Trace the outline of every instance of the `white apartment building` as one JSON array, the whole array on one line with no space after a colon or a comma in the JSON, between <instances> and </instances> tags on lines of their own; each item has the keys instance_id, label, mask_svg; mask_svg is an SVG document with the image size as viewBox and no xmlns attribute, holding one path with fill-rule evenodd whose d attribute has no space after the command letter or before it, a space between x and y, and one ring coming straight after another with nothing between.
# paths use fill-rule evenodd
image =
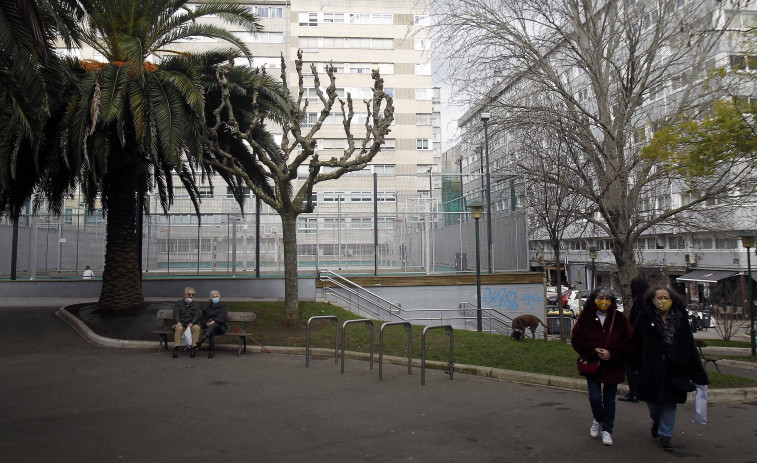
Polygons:
<instances>
[{"instance_id":1,"label":"white apartment building","mask_svg":"<svg viewBox=\"0 0 757 463\"><path fill-rule=\"evenodd\" d=\"M644 234L634 245L640 273L678 285L690 302L718 305L739 305L746 298L747 278L747 252L739 238L742 231L757 229L757 204L752 200L752 206L745 207L734 216L728 228L714 231L712 226L696 230L659 226ZM578 225L566 233L561 252L561 262L557 266L546 235L538 230L530 230L529 257L531 270L544 271L548 279L554 280L556 269L563 271L568 283L587 288L595 281L597 285L612 285L614 273L617 269L608 238ZM458 121L464 141L443 155L445 165L457 164L463 177L462 196L468 200L481 200L483 187L480 176L485 165L484 132L481 115L492 110L483 100L472 108ZM499 132L489 138L490 169L492 174L492 209L495 214L521 209L523 205L521 178L515 166L515 160L519 155L518 142L511 133ZM751 70L750 56L737 46L731 36L725 35L722 42L708 58L711 66L724 66L733 72ZM527 101L530 96L528 84L516 76L504 76L497 88L496 96L486 96L504 101ZM671 78L666 84L653 88L647 105L664 107L668 99L677 99L689 76L684 73ZM672 189L666 193L648 198L642 205L643 210L666 209L687 203L691 199L685 191ZM757 13L749 7L745 10L728 12L735 20L732 27L751 27L757 19ZM754 94L746 93L739 99L752 102ZM596 247L597 255L595 260L590 259L589 250ZM646 128L648 134L655 130L651 123ZM753 255L752 263L757 262Z\"/></svg>"}]
</instances>

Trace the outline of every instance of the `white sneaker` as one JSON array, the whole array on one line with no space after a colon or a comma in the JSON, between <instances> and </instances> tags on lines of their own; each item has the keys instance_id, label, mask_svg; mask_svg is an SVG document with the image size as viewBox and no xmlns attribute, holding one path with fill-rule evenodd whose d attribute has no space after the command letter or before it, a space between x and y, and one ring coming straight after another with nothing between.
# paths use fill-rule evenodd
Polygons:
<instances>
[{"instance_id":1,"label":"white sneaker","mask_svg":"<svg viewBox=\"0 0 757 463\"><path fill-rule=\"evenodd\" d=\"M604 445L611 446L613 445L613 441L610 433L606 431L602 431L602 442Z\"/></svg>"},{"instance_id":2,"label":"white sneaker","mask_svg":"<svg viewBox=\"0 0 757 463\"><path fill-rule=\"evenodd\" d=\"M601 430L601 426L600 423L595 420L594 420L590 429L590 435L593 439L599 436Z\"/></svg>"}]
</instances>

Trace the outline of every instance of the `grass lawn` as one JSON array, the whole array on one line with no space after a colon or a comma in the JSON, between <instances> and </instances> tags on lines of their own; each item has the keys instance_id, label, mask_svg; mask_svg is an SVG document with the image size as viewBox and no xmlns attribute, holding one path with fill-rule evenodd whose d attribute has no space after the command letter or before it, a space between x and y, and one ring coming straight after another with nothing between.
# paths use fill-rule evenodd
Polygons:
<instances>
[{"instance_id":1,"label":"grass lawn","mask_svg":"<svg viewBox=\"0 0 757 463\"><path fill-rule=\"evenodd\" d=\"M707 338L709 339L703 339L707 344L708 346L717 347L729 347L746 348L750 348L752 344L748 341L725 341L721 339L713 339Z\"/></svg>"},{"instance_id":2,"label":"grass lawn","mask_svg":"<svg viewBox=\"0 0 757 463\"><path fill-rule=\"evenodd\" d=\"M739 361L746 362L757 362L757 357L752 357L751 355L747 356L725 355L719 357L726 359Z\"/></svg>"},{"instance_id":3,"label":"grass lawn","mask_svg":"<svg viewBox=\"0 0 757 463\"><path fill-rule=\"evenodd\" d=\"M476 365L575 378L581 378L576 371L576 361L577 355L570 345L555 341L546 342L542 340L517 342L506 336L462 330L454 330L454 363ZM361 318L343 309L327 303L309 302L300 302L299 311L300 326L296 328L285 328L283 302L226 302L229 311L253 311L257 315L252 327L255 338L265 346L305 347L308 318L315 316L334 315L338 317L340 329L346 320ZM442 329L427 332L426 360L449 361L449 338ZM393 326L386 329L384 335L384 355L407 356L407 335L402 327ZM315 320L311 325L311 347L320 347L333 349L335 328L328 320ZM370 330L362 324L347 325L346 350L369 353ZM757 380L712 372L709 373L712 388L747 387L757 387ZM412 326L413 358L421 358L422 326ZM383 321L375 320L374 325L374 353L378 354L380 329ZM230 323L229 331L233 331L234 324Z\"/></svg>"}]
</instances>

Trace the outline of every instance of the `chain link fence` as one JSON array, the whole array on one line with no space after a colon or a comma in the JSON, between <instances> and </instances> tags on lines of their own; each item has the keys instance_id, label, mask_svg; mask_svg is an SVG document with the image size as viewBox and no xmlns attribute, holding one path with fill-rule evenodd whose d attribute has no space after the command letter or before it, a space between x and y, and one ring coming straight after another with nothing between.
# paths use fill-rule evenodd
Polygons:
<instances>
[{"instance_id":1,"label":"chain link fence","mask_svg":"<svg viewBox=\"0 0 757 463\"><path fill-rule=\"evenodd\" d=\"M315 273L319 269L356 273L395 274L409 272L434 273L457 272L475 272L475 228L469 213L463 207L465 198L460 191L460 175L429 175L421 176L365 176L350 180L356 185L340 191L322 189L317 192L315 212L298 217L298 267L301 274ZM281 275L284 270L282 226L279 216L265 205L257 212L251 200L252 210L243 214L228 196L214 195L203 199L202 210L224 211L197 215L180 197L168 215L153 211L143 217L142 244L142 269L146 274L171 275L185 274L254 276L259 271L267 275ZM17 252L17 279L80 277L87 264L100 276L104 265L106 219L100 214L89 215L70 211L60 217L48 214L22 215L19 221ZM522 211L495 211L492 216L493 270L528 270L526 219ZM0 223L0 273L6 279L11 272L12 223ZM489 271L485 217L480 224L480 249L482 272ZM466 195L480 202L482 196L479 190Z\"/></svg>"}]
</instances>

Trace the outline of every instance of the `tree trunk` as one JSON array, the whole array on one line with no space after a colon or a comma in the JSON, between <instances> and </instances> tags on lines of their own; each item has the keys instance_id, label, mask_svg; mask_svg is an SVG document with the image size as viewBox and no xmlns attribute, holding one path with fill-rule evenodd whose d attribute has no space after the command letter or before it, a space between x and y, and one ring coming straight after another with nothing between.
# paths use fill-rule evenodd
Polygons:
<instances>
[{"instance_id":1,"label":"tree trunk","mask_svg":"<svg viewBox=\"0 0 757 463\"><path fill-rule=\"evenodd\" d=\"M282 221L283 235L285 278L285 322L287 326L294 327L299 326L298 309L298 279L297 256L297 214L289 212L280 213Z\"/></svg>"},{"instance_id":2,"label":"tree trunk","mask_svg":"<svg viewBox=\"0 0 757 463\"><path fill-rule=\"evenodd\" d=\"M135 222L137 207L137 174L134 153L128 148L120 151L114 150L109 157L108 170L104 183L104 197L107 214L105 264L102 279L102 289L98 305L100 309L115 314L128 314L140 312L145 309L139 266L137 259L137 232Z\"/></svg>"},{"instance_id":3,"label":"tree trunk","mask_svg":"<svg viewBox=\"0 0 757 463\"><path fill-rule=\"evenodd\" d=\"M566 323L565 316L563 312L562 298L563 296L561 288L562 286L562 281L560 259L560 252L559 241L553 244L553 249L555 257L556 279L557 305L560 324L560 338L561 342L566 342Z\"/></svg>"},{"instance_id":4,"label":"tree trunk","mask_svg":"<svg viewBox=\"0 0 757 463\"><path fill-rule=\"evenodd\" d=\"M638 275L638 267L634 257L633 243L620 239L613 240L612 250L618 269L618 281L625 311L627 316L630 313L626 312L631 309L632 303L630 288L630 281Z\"/></svg>"}]
</instances>

